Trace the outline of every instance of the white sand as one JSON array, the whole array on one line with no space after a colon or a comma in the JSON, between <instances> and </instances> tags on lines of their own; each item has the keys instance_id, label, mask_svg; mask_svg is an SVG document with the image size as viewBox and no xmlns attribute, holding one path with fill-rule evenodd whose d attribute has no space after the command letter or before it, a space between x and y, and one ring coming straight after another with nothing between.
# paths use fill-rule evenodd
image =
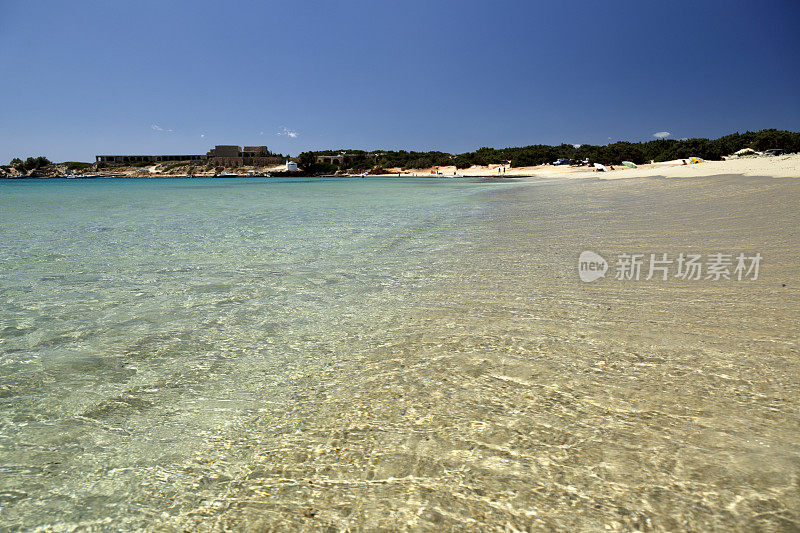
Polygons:
<instances>
[{"instance_id":1,"label":"white sand","mask_svg":"<svg viewBox=\"0 0 800 533\"><path fill-rule=\"evenodd\" d=\"M660 176L671 178L692 177L727 174L784 178L791 177L800 178L800 153L782 156L765 156L734 158L723 161L710 161L694 164L683 164L682 160L678 160L652 164L641 165L634 169L623 166L615 166L613 171L597 172L593 167L577 167L544 165L540 166L505 168L505 173L500 165L474 166L467 169L457 169L453 166L439 167L432 169L412 169L400 172L400 169L387 169L395 175L431 176L438 172L445 176L495 176L499 177L528 176L555 178L586 178L615 179Z\"/></svg>"},{"instance_id":2,"label":"white sand","mask_svg":"<svg viewBox=\"0 0 800 533\"><path fill-rule=\"evenodd\" d=\"M770 156L735 158L723 161L708 161L700 163L683 165L682 160L643 165L635 169L622 166L615 166L615 170L606 172L588 172L589 175L603 179L616 179L640 177L661 176L670 178L691 177L697 177L728 174L782 178L800 178L800 154L793 154L784 156ZM581 172L569 172L558 174L552 174L562 177L587 177L587 171Z\"/></svg>"}]
</instances>

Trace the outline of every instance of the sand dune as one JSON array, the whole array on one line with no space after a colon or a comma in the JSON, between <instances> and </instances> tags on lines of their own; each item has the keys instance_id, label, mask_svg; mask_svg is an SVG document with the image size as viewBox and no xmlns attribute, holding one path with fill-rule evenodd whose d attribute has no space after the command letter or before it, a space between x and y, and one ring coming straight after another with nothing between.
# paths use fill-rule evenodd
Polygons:
<instances>
[{"instance_id":1,"label":"sand dune","mask_svg":"<svg viewBox=\"0 0 800 533\"><path fill-rule=\"evenodd\" d=\"M500 165L475 166L465 169L457 169L453 166L441 167L434 169L415 169L402 171L402 175L428 176L439 171L443 176L496 176L501 177L528 176L554 178L589 178L614 179L659 176L672 178L685 177L696 177L727 174L773 177L779 178L794 177L800 178L800 154L772 157L755 157L733 158L722 161L710 161L694 164L683 164L683 160L679 160L640 165L635 169L617 165L607 172L597 172L594 168L546 165L523 167L504 167ZM396 174L401 172L400 169L388 169Z\"/></svg>"},{"instance_id":2,"label":"sand dune","mask_svg":"<svg viewBox=\"0 0 800 533\"><path fill-rule=\"evenodd\" d=\"M721 161L708 161L700 163L684 165L682 160L642 165L635 169L622 166L614 167L614 171L602 172L593 172L587 168L588 174L603 179L614 179L655 176L662 176L670 178L691 177L697 177L728 174L754 176L785 178L793 177L800 178L800 154L793 154L784 156L772 157L753 157L737 158ZM575 171L571 168L572 172L567 172L560 174L552 174L564 177L586 177L587 171Z\"/></svg>"}]
</instances>

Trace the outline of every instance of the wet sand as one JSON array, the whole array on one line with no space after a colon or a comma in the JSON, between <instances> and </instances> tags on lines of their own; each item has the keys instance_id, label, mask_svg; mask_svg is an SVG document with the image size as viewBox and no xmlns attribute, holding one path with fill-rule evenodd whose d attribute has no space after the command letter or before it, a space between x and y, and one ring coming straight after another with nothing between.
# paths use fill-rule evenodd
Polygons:
<instances>
[{"instance_id":1,"label":"wet sand","mask_svg":"<svg viewBox=\"0 0 800 533\"><path fill-rule=\"evenodd\" d=\"M718 176L680 180L644 179L523 184L507 191L486 192L488 204L450 245L459 252L408 264L406 291L397 293L369 331L343 325L340 334L350 341L347 354L331 348L329 373L297 372L293 407L256 416L233 429L221 445L233 457L246 457L248 466L232 471L223 455L195 459L213 472L194 488L199 506L175 516L155 517L155 528L205 530L452 530L797 531L800 527L800 354L796 329L800 321L800 277L797 254L800 244L800 184L797 180ZM577 256L585 249L610 257L618 253L761 253L764 258L758 281L578 281ZM435 282L415 286L414 279Z\"/></svg>"}]
</instances>

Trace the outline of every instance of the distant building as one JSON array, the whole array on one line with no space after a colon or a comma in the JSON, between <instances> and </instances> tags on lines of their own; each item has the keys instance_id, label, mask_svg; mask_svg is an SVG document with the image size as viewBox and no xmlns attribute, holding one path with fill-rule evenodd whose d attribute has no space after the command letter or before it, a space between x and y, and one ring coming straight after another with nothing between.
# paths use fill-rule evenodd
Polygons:
<instances>
[{"instance_id":1,"label":"distant building","mask_svg":"<svg viewBox=\"0 0 800 533\"><path fill-rule=\"evenodd\" d=\"M270 155L270 153L267 146L245 146L242 151L243 157L265 157Z\"/></svg>"},{"instance_id":2,"label":"distant building","mask_svg":"<svg viewBox=\"0 0 800 533\"><path fill-rule=\"evenodd\" d=\"M234 158L241 157L242 150L241 147L232 145L218 145L206 154L208 158L213 158L217 157L222 158Z\"/></svg>"},{"instance_id":3,"label":"distant building","mask_svg":"<svg viewBox=\"0 0 800 533\"><path fill-rule=\"evenodd\" d=\"M295 162L290 161L286 161L286 171L293 172L298 171L298 164Z\"/></svg>"},{"instance_id":4,"label":"distant building","mask_svg":"<svg viewBox=\"0 0 800 533\"><path fill-rule=\"evenodd\" d=\"M316 162L321 163L326 163L338 165L340 166L345 163L360 159L364 159L368 157L372 158L377 157L378 154L366 154L362 153L356 154L352 154L344 152L341 152L337 155L320 155L316 156Z\"/></svg>"},{"instance_id":5,"label":"distant building","mask_svg":"<svg viewBox=\"0 0 800 533\"><path fill-rule=\"evenodd\" d=\"M278 164L282 161L275 157L271 156L267 146L246 146L243 150L241 147L232 145L217 145L205 155L212 163L225 166L260 165L271 165Z\"/></svg>"},{"instance_id":6,"label":"distant building","mask_svg":"<svg viewBox=\"0 0 800 533\"><path fill-rule=\"evenodd\" d=\"M258 165L266 165L279 164L281 160L271 155L267 146L247 146L243 149L237 145L217 145L204 155L96 155L96 163L128 164L145 162L150 163L196 161L206 161L214 165L227 166Z\"/></svg>"},{"instance_id":7,"label":"distant building","mask_svg":"<svg viewBox=\"0 0 800 533\"><path fill-rule=\"evenodd\" d=\"M204 160L207 156L197 155L96 155L96 162L113 163L123 164L127 163L150 162L154 163L172 161L195 161Z\"/></svg>"}]
</instances>

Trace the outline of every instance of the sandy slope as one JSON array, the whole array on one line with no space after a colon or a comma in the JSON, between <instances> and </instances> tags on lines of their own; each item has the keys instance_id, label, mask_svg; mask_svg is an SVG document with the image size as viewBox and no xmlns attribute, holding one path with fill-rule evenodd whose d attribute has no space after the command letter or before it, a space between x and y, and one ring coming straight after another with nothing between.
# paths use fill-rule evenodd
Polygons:
<instances>
[{"instance_id":1,"label":"sandy slope","mask_svg":"<svg viewBox=\"0 0 800 533\"><path fill-rule=\"evenodd\" d=\"M736 158L723 161L709 161L701 163L684 165L681 160L646 165L642 165L635 169L622 166L618 166L612 171L601 173L589 172L588 174L603 179L614 179L655 176L662 176L671 178L686 177L699 177L713 175L729 174L783 178L793 177L800 178L800 153L791 155L774 157L756 157ZM584 170L575 172L551 173L555 176L568 177L586 177L588 172ZM535 172L538 176L541 172ZM552 174L547 172L542 174Z\"/></svg>"},{"instance_id":2,"label":"sandy slope","mask_svg":"<svg viewBox=\"0 0 800 533\"><path fill-rule=\"evenodd\" d=\"M417 169L402 171L402 175L430 176L436 171L445 176L525 176L571 178L587 178L616 179L653 176L676 177L695 177L724 174L733 174L753 176L784 177L800 177L800 153L785 156L771 157L767 156L757 157L733 158L723 161L711 161L695 164L684 165L682 160L642 165L635 169L622 166L616 166L608 172L597 172L594 168L586 167L554 166L550 165L510 168L498 165L478 166L457 170L454 166L442 167L435 169ZM401 173L400 169L388 169L396 174Z\"/></svg>"}]
</instances>

